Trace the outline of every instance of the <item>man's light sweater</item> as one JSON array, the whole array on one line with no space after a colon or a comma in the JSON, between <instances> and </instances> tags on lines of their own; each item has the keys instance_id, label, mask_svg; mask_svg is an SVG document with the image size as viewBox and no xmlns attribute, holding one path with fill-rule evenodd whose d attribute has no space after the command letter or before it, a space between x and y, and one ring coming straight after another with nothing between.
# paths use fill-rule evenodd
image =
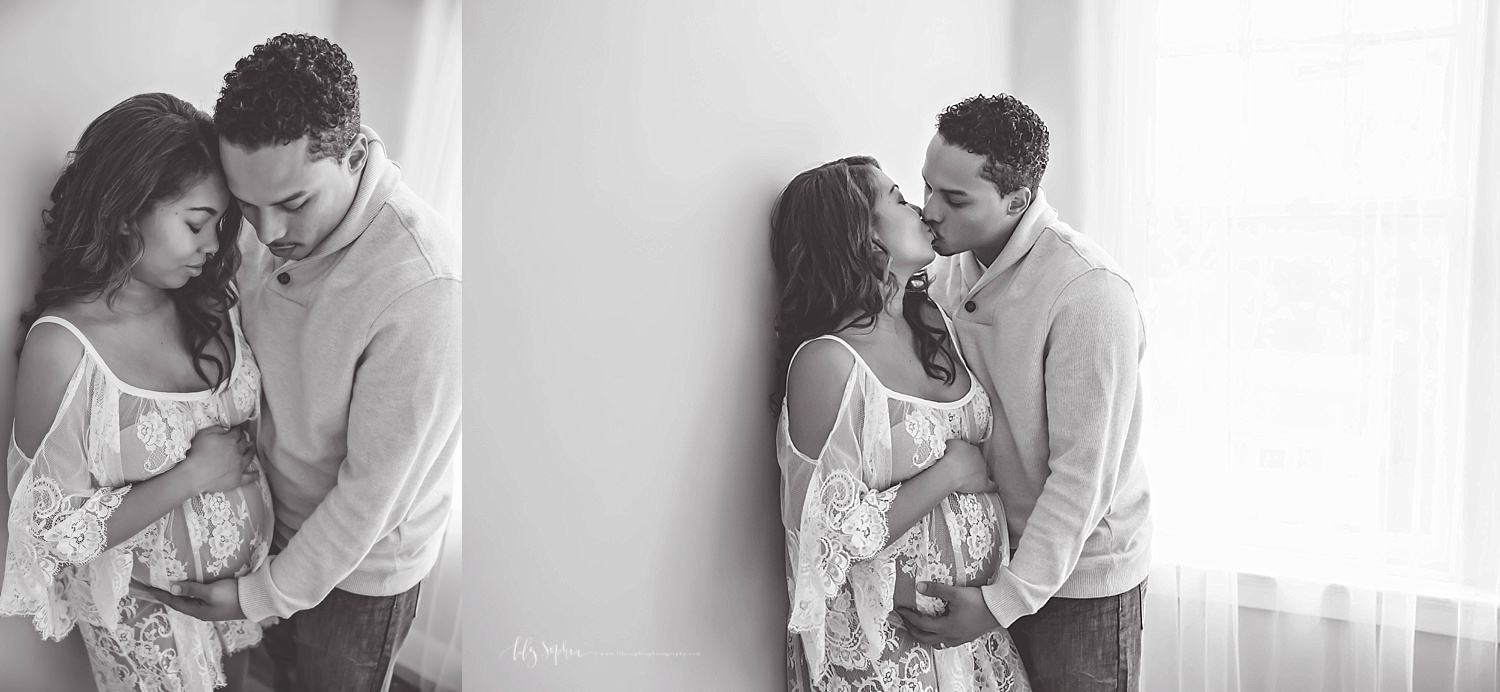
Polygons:
<instances>
[{"instance_id":1,"label":"man's light sweater","mask_svg":"<svg viewBox=\"0 0 1500 692\"><path fill-rule=\"evenodd\" d=\"M247 618L285 617L318 604L334 587L372 597L406 592L429 573L436 560L455 491L452 463L459 435L461 400L461 292L459 247L443 220L400 181L400 169L386 158L383 144L369 127L360 129L369 139L369 157L352 205L340 225L303 260L284 261L268 253L252 233L243 234L244 263L239 275L245 329L264 382L258 442L273 494L279 555L239 582L240 604Z\"/></svg>"},{"instance_id":2,"label":"man's light sweater","mask_svg":"<svg viewBox=\"0 0 1500 692\"><path fill-rule=\"evenodd\" d=\"M1132 287L1097 243L1062 224L1040 191L1000 255L987 269L969 252L939 259L928 270L933 279L930 295L953 317L965 358L994 401L994 430L983 448L1003 502L1016 555L981 592L1002 627L1039 610L1051 597L1094 598L1120 594L1141 583L1148 575L1151 528L1147 477L1137 452L1143 410L1138 370L1145 345L1144 325Z\"/></svg>"}]
</instances>

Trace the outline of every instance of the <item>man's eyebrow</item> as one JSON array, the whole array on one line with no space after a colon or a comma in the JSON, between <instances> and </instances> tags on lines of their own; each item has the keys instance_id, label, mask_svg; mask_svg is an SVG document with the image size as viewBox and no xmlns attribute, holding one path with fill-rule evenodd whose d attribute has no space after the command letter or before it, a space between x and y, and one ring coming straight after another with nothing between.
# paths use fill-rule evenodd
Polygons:
<instances>
[{"instance_id":1,"label":"man's eyebrow","mask_svg":"<svg viewBox=\"0 0 1500 692\"><path fill-rule=\"evenodd\" d=\"M931 190L933 190L950 195L961 195L968 196L967 193L962 190L947 188L934 188L924 175L923 178L924 186Z\"/></svg>"},{"instance_id":2,"label":"man's eyebrow","mask_svg":"<svg viewBox=\"0 0 1500 692\"><path fill-rule=\"evenodd\" d=\"M310 194L305 190L294 193L287 197L279 201L272 204L271 206L277 206L284 205L291 202L304 195Z\"/></svg>"},{"instance_id":3,"label":"man's eyebrow","mask_svg":"<svg viewBox=\"0 0 1500 692\"><path fill-rule=\"evenodd\" d=\"M287 197L279 201L270 204L265 206L275 206L284 205L293 201L304 195L310 194L310 192L305 190L294 193ZM246 206L257 206L246 202L238 197L234 197L235 201L240 204Z\"/></svg>"},{"instance_id":4,"label":"man's eyebrow","mask_svg":"<svg viewBox=\"0 0 1500 692\"><path fill-rule=\"evenodd\" d=\"M929 182L928 183L924 177L924 183L929 189L951 196L969 196L964 190L946 188L933 188Z\"/></svg>"}]
</instances>

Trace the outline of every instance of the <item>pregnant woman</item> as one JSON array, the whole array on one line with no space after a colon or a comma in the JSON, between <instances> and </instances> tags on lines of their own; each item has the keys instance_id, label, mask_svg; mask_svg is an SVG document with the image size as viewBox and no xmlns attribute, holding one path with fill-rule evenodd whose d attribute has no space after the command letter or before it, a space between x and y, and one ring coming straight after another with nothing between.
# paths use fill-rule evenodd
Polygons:
<instances>
[{"instance_id":1,"label":"pregnant woman","mask_svg":"<svg viewBox=\"0 0 1500 692\"><path fill-rule=\"evenodd\" d=\"M266 560L272 523L270 496L245 428L258 416L259 374L240 327L232 278L240 261L235 241L241 224L220 169L216 132L209 116L171 95L147 94L126 99L90 123L51 193L52 206L44 216L46 262L35 304L22 318L29 329L19 360L13 436L8 450L9 536L0 614L30 616L42 637L60 639L79 624L100 690L208 690L237 683L245 669L225 659L260 642L261 628L250 621L205 622L179 614L154 601L140 584L166 589L179 580L210 581L246 573Z\"/></svg>"},{"instance_id":2,"label":"pregnant woman","mask_svg":"<svg viewBox=\"0 0 1500 692\"><path fill-rule=\"evenodd\" d=\"M1010 635L1001 628L960 646L939 650L915 640L894 608L902 606L930 615L943 610L943 602L916 591L920 581L968 586L986 584L1010 554L1002 507L977 446L988 434L991 423L990 399L965 366L945 314L927 297L922 269L935 258L930 230L873 158L853 156L801 173L783 190L772 213L772 250L779 292L777 323L780 421L777 432L791 612L788 644L789 690L1030 690Z\"/></svg>"}]
</instances>

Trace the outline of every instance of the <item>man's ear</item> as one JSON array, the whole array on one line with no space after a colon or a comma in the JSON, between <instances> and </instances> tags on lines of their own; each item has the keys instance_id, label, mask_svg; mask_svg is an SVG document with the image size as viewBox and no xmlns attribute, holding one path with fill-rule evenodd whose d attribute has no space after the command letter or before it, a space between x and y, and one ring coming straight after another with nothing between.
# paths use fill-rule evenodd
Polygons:
<instances>
[{"instance_id":1,"label":"man's ear","mask_svg":"<svg viewBox=\"0 0 1500 692\"><path fill-rule=\"evenodd\" d=\"M1006 197L1006 211L1007 215L1021 216L1028 210L1033 198L1033 194L1031 189L1027 187L1021 187Z\"/></svg>"},{"instance_id":2,"label":"man's ear","mask_svg":"<svg viewBox=\"0 0 1500 692\"><path fill-rule=\"evenodd\" d=\"M352 174L359 174L368 160L368 141L366 136L362 133L357 133L346 154L346 164Z\"/></svg>"}]
</instances>

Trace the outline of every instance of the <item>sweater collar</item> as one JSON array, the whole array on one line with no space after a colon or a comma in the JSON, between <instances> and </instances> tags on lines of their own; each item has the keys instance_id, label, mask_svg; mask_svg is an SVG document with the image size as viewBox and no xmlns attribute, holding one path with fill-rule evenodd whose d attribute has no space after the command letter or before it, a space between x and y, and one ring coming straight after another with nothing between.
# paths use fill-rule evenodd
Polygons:
<instances>
[{"instance_id":1,"label":"sweater collar","mask_svg":"<svg viewBox=\"0 0 1500 692\"><path fill-rule=\"evenodd\" d=\"M367 160L351 206L337 227L316 246L308 256L299 260L284 262L278 270L325 257L345 248L360 236L369 226L391 196L400 180L400 169L396 163L387 158L383 142L374 130L361 124L360 131L367 139Z\"/></svg>"},{"instance_id":2,"label":"sweater collar","mask_svg":"<svg viewBox=\"0 0 1500 692\"><path fill-rule=\"evenodd\" d=\"M962 270L968 275L979 277L965 293L970 297L985 285L1017 263L1027 255L1045 230L1057 222L1059 213L1046 201L1044 190L1038 186L1036 194L1002 251L987 268L979 262L972 251L964 253Z\"/></svg>"}]
</instances>

